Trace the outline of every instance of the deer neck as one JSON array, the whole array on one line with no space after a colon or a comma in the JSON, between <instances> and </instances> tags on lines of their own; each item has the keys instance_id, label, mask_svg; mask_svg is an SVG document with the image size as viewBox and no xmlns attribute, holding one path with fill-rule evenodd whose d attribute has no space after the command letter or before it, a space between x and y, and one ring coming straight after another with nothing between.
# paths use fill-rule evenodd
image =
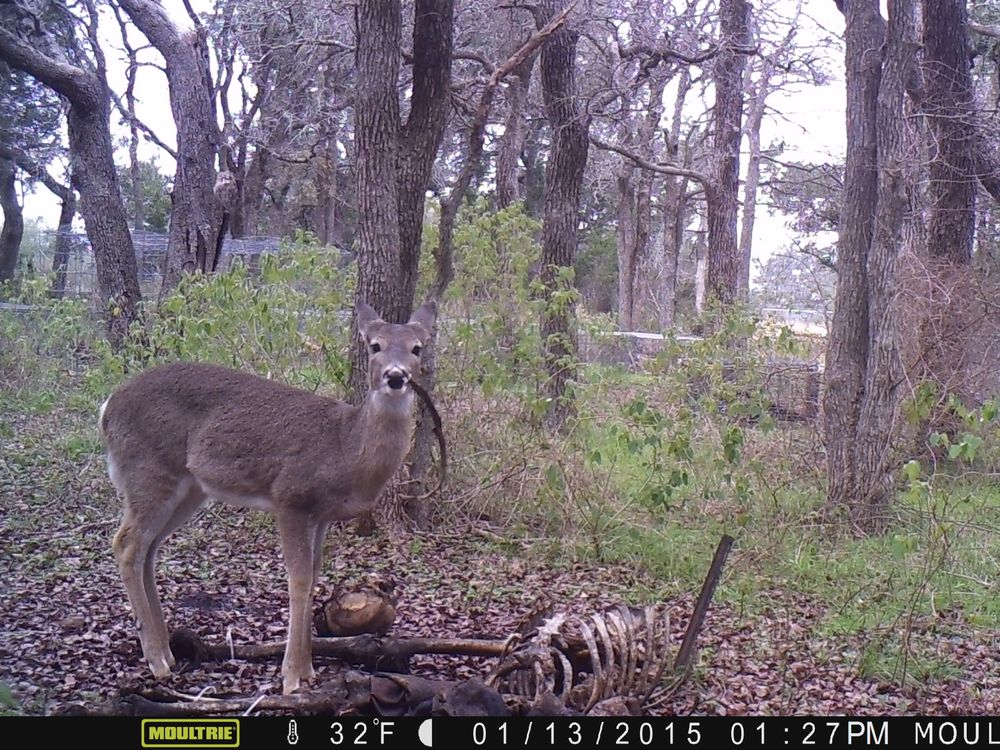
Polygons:
<instances>
[{"instance_id":1,"label":"deer neck","mask_svg":"<svg viewBox=\"0 0 1000 750\"><path fill-rule=\"evenodd\" d=\"M360 411L358 444L362 453L363 476L362 481L371 495L377 495L398 468L409 451L414 426L412 390L402 395L371 391Z\"/></svg>"}]
</instances>

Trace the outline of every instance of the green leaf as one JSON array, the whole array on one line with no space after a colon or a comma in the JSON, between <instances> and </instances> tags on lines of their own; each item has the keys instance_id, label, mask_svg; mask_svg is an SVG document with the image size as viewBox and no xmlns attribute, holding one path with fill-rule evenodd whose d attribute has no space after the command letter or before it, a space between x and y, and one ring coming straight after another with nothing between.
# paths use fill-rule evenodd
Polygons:
<instances>
[{"instance_id":1,"label":"green leaf","mask_svg":"<svg viewBox=\"0 0 1000 750\"><path fill-rule=\"evenodd\" d=\"M917 460L910 460L904 465L903 470L904 477L911 482L916 481L920 476L922 472L922 468L921 463Z\"/></svg>"},{"instance_id":2,"label":"green leaf","mask_svg":"<svg viewBox=\"0 0 1000 750\"><path fill-rule=\"evenodd\" d=\"M565 488L564 481L559 467L555 464L549 464L545 470L545 480L548 487L552 490L562 492Z\"/></svg>"}]
</instances>

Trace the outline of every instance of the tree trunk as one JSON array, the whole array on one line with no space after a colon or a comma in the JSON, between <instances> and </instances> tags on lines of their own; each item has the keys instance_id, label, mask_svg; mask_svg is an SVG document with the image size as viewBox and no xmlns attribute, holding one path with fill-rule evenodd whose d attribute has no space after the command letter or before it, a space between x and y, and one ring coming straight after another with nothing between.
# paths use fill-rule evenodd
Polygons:
<instances>
[{"instance_id":1,"label":"tree trunk","mask_svg":"<svg viewBox=\"0 0 1000 750\"><path fill-rule=\"evenodd\" d=\"M824 403L828 469L828 508L845 507L856 530L870 534L884 527L893 484L892 451L900 367L894 305L896 260L903 235L907 172L903 109L905 84L912 70L914 25L912 0L892 0L887 36L877 5L869 0L849 0L844 4L846 21L848 143L844 195L837 260L838 288L826 369L827 390Z\"/></svg>"},{"instance_id":2,"label":"tree trunk","mask_svg":"<svg viewBox=\"0 0 1000 750\"><path fill-rule=\"evenodd\" d=\"M54 279L51 293L54 298L64 298L69 258L73 243L72 223L76 212L76 198L75 193L70 187L62 199L58 221L53 264Z\"/></svg>"},{"instance_id":3,"label":"tree trunk","mask_svg":"<svg viewBox=\"0 0 1000 750\"><path fill-rule=\"evenodd\" d=\"M355 148L356 197L358 213L358 271L357 302L366 302L390 322L406 322L397 314L400 307L399 271L402 266L400 249L399 208L396 170L398 161L399 103L397 89L400 61L401 8L399 0L360 0L355 9L356 29ZM357 339L352 354L352 390L358 401L367 390L366 355L364 343Z\"/></svg>"},{"instance_id":4,"label":"tree trunk","mask_svg":"<svg viewBox=\"0 0 1000 750\"><path fill-rule=\"evenodd\" d=\"M633 331L633 312L636 269L637 221L636 193L634 183L634 168L626 161L621 167L616 182L618 192L617 223L618 289L618 329L625 331Z\"/></svg>"},{"instance_id":5,"label":"tree trunk","mask_svg":"<svg viewBox=\"0 0 1000 750\"><path fill-rule=\"evenodd\" d=\"M928 190L932 205L928 228L928 250L932 256L962 265L971 263L975 228L975 207L977 191L977 179L973 148L975 141L975 108L968 36L966 0L922 0L925 98L922 108L929 120L936 146L930 163Z\"/></svg>"},{"instance_id":6,"label":"tree trunk","mask_svg":"<svg viewBox=\"0 0 1000 750\"><path fill-rule=\"evenodd\" d=\"M442 140L449 110L453 32L454 0L416 0L414 11L413 48L413 81L410 114L401 130L398 169L400 256L400 274L399 295L393 311L386 313L404 323L412 311L417 281L426 190L430 180L431 171Z\"/></svg>"},{"instance_id":7,"label":"tree trunk","mask_svg":"<svg viewBox=\"0 0 1000 750\"><path fill-rule=\"evenodd\" d=\"M868 333L867 256L873 233L873 214L877 201L877 135L875 113L881 74L882 21L870 0L847 0L845 4L846 34L847 141L843 200L837 252L837 290L826 361L824 406L828 472L827 503L832 507L851 507L855 485L855 440L868 352Z\"/></svg>"},{"instance_id":8,"label":"tree trunk","mask_svg":"<svg viewBox=\"0 0 1000 750\"><path fill-rule=\"evenodd\" d=\"M743 303L749 300L753 234L755 224L757 195L760 179L761 149L761 138L760 134L766 101L769 91L769 81L771 73L771 62L765 62L750 107L747 119L746 129L749 145L747 172L744 184L742 221L739 245L740 266L739 289L739 298Z\"/></svg>"},{"instance_id":9,"label":"tree trunk","mask_svg":"<svg viewBox=\"0 0 1000 750\"><path fill-rule=\"evenodd\" d=\"M644 169L639 171L635 183L635 223L631 289L630 328L645 327L649 322L647 308L654 290L651 285L655 266L650 249L652 214L652 189L655 172ZM653 77L649 84L648 98L642 122L638 130L638 144L643 156L650 160L655 158L654 139L658 131L663 109L663 93L668 79L667 75L660 74Z\"/></svg>"},{"instance_id":10,"label":"tree trunk","mask_svg":"<svg viewBox=\"0 0 1000 750\"><path fill-rule=\"evenodd\" d=\"M258 146L254 152L245 171L240 170L237 174L245 174L242 183L238 181L239 191L237 203L231 216L231 231L234 238L257 234L260 226L260 212L264 197L264 190L266 178L271 166L272 159L266 148Z\"/></svg>"},{"instance_id":11,"label":"tree trunk","mask_svg":"<svg viewBox=\"0 0 1000 750\"><path fill-rule=\"evenodd\" d=\"M540 117L530 122L525 135L525 145L522 155L525 167L524 176L523 197L526 215L536 218L541 217L544 212L545 180L545 160L541 158L542 146L539 140L539 131L545 126Z\"/></svg>"},{"instance_id":12,"label":"tree trunk","mask_svg":"<svg viewBox=\"0 0 1000 750\"><path fill-rule=\"evenodd\" d=\"M368 302L389 322L405 322L412 311L419 259L425 194L446 122L450 80L454 0L418 0L415 7L413 39L413 87L410 112L405 125L400 125L400 110L397 90L400 60L401 10L399 0L384 2L362 0L356 7L356 52L358 81L355 90L355 130L359 252L358 300ZM363 363L367 358L360 344L352 352L352 384L357 397L367 390Z\"/></svg>"},{"instance_id":13,"label":"tree trunk","mask_svg":"<svg viewBox=\"0 0 1000 750\"><path fill-rule=\"evenodd\" d=\"M683 232L687 213L685 195L688 182L685 177L669 176L664 192L662 254L662 273L659 285L659 326L663 333L674 328L676 313L676 288L678 273L680 251L683 241Z\"/></svg>"},{"instance_id":14,"label":"tree trunk","mask_svg":"<svg viewBox=\"0 0 1000 750\"><path fill-rule=\"evenodd\" d=\"M200 26L192 30L179 30L157 0L120 0L120 5L165 60L171 108L177 131L177 165L172 193L173 199L166 263L161 294L173 288L185 272L213 272L217 268L222 209L214 195L216 178L215 165L220 143L212 78L210 70L206 30Z\"/></svg>"},{"instance_id":15,"label":"tree trunk","mask_svg":"<svg viewBox=\"0 0 1000 750\"><path fill-rule=\"evenodd\" d=\"M906 82L910 74L915 37L914 0L890 0L884 62L875 115L878 153L878 204L874 222L874 235L866 266L869 302L868 357L857 435L857 467L858 487L855 493L852 517L857 527L869 534L885 528L894 485L893 452L901 368L898 346L898 327L896 317L896 263L902 241L908 174L904 108Z\"/></svg>"},{"instance_id":16,"label":"tree trunk","mask_svg":"<svg viewBox=\"0 0 1000 750\"><path fill-rule=\"evenodd\" d=\"M662 275L659 284L659 325L663 332L673 329L676 313L676 287L680 252L686 220L686 194L688 179L675 175L667 175L663 195ZM690 71L686 66L681 69L667 144L667 156L675 161L680 152L680 139L684 104L691 84ZM684 166L690 168L691 150L685 147Z\"/></svg>"},{"instance_id":17,"label":"tree trunk","mask_svg":"<svg viewBox=\"0 0 1000 750\"><path fill-rule=\"evenodd\" d=\"M18 199L16 188L16 168L14 162L0 157L0 209L2 209L4 221L2 232L0 232L0 283L13 279L18 259L23 233L23 218L22 207Z\"/></svg>"},{"instance_id":18,"label":"tree trunk","mask_svg":"<svg viewBox=\"0 0 1000 750\"><path fill-rule=\"evenodd\" d=\"M68 116L68 130L73 173L79 184L81 211L84 217L88 238L94 253L102 302L107 311L109 332L113 343L124 339L133 320L137 319L137 304L141 298L135 253L122 200L113 157L113 146L109 125L110 113L106 97L96 101L94 111L72 106Z\"/></svg>"},{"instance_id":19,"label":"tree trunk","mask_svg":"<svg viewBox=\"0 0 1000 750\"><path fill-rule=\"evenodd\" d=\"M503 209L522 199L519 181L519 163L524 146L526 133L525 112L528 100L532 73L537 55L531 55L517 70L513 79L506 89L507 109L504 132L500 140L496 166L496 205L498 209Z\"/></svg>"},{"instance_id":20,"label":"tree trunk","mask_svg":"<svg viewBox=\"0 0 1000 750\"><path fill-rule=\"evenodd\" d=\"M137 121L135 88L138 70L137 53L128 41L127 29L123 20L119 16L122 27L122 37L129 60L129 65L127 71L127 82L125 94L125 102L129 118L129 164L131 181L132 225L133 232L144 230L144 198L142 186L142 177L140 161L138 156L139 134Z\"/></svg>"},{"instance_id":21,"label":"tree trunk","mask_svg":"<svg viewBox=\"0 0 1000 750\"><path fill-rule=\"evenodd\" d=\"M101 301L105 313L109 339L115 347L124 339L132 322L138 318L138 304L141 300L135 256L114 163L110 124L110 105L103 60L99 57L96 73L50 57L4 29L0 29L0 58L12 66L25 71L67 98L69 102L68 125L71 169L81 193L81 208L95 259Z\"/></svg>"},{"instance_id":22,"label":"tree trunk","mask_svg":"<svg viewBox=\"0 0 1000 750\"><path fill-rule=\"evenodd\" d=\"M575 70L578 33L569 25L563 25L550 39L541 52L541 77L547 117L551 133L551 146L545 173L545 195L542 240L542 260L541 279L548 293L548 303L542 315L541 331L547 376L545 391L551 400L546 419L551 428L561 428L573 411L568 385L573 375L573 359L575 355L575 316L572 302L555 292L567 285L577 248L580 197L588 150L589 117L579 101ZM548 22L561 8L557 0L542 0L535 20L539 27Z\"/></svg>"},{"instance_id":23,"label":"tree trunk","mask_svg":"<svg viewBox=\"0 0 1000 750\"><path fill-rule=\"evenodd\" d=\"M734 47L749 45L749 7L746 0L722 0L720 7L720 33L726 44L715 61L713 78L716 92L714 111L714 154L715 165L712 183L707 192L708 234L707 292L725 308L738 300L740 262L737 241L738 192L739 182L739 154L742 129L744 55Z\"/></svg>"}]
</instances>

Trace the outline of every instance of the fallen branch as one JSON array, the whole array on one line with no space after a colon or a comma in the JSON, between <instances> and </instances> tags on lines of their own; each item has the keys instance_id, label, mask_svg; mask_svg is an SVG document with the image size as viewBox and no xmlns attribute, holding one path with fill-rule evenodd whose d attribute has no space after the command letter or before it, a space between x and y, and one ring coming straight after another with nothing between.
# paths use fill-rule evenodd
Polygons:
<instances>
[{"instance_id":1,"label":"fallen branch","mask_svg":"<svg viewBox=\"0 0 1000 750\"><path fill-rule=\"evenodd\" d=\"M367 634L358 636L319 638L312 638L312 651L314 655L337 658L354 664L377 668L404 663L417 654L430 654L487 657L499 657L504 651L506 640L484 640L474 639L377 636ZM234 658L246 660L268 659L283 656L286 644L281 642L227 646L202 644L204 658L219 661Z\"/></svg>"},{"instance_id":2,"label":"fallen branch","mask_svg":"<svg viewBox=\"0 0 1000 750\"><path fill-rule=\"evenodd\" d=\"M136 692L123 694L114 707L114 712L120 715L168 716L215 715L236 714L247 715L257 712L292 712L296 714L315 714L334 715L346 712L381 716L433 715L464 716L483 716L510 715L511 711L500 693L474 678L462 681L435 680L412 675L384 674L370 675L352 671L336 675L313 691L288 695L217 698L201 695L188 695L163 687L140 693Z\"/></svg>"}]
</instances>

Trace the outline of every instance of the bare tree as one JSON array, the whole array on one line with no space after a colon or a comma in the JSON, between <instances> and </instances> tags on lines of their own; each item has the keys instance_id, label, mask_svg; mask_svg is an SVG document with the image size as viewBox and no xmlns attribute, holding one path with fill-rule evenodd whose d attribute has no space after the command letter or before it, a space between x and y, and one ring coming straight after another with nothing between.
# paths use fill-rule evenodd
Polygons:
<instances>
[{"instance_id":1,"label":"bare tree","mask_svg":"<svg viewBox=\"0 0 1000 750\"><path fill-rule=\"evenodd\" d=\"M173 210L171 216L166 265L163 276L163 290L174 287L184 272L200 271L206 273L216 270L218 262L219 234L222 210L212 194L216 179L215 164L220 142L216 116L214 89L210 70L206 29L195 14L189 13L194 29L182 30L177 27L158 0L117 0L122 9L164 58L172 112L177 130L177 165L173 187Z\"/></svg>"},{"instance_id":2,"label":"bare tree","mask_svg":"<svg viewBox=\"0 0 1000 750\"><path fill-rule=\"evenodd\" d=\"M426 190L432 166L440 145L448 109L448 84L450 80L454 0L417 0L414 11L412 90L406 122L400 122L399 88L402 15L399 1L377 2L362 0L356 8L356 42L357 82L355 100L356 196L359 216L358 299L382 310L390 322L406 321L413 306ZM352 353L354 391L364 393L361 363L367 355L357 345Z\"/></svg>"},{"instance_id":3,"label":"bare tree","mask_svg":"<svg viewBox=\"0 0 1000 750\"><path fill-rule=\"evenodd\" d=\"M0 232L0 283L12 279L17 262L23 233L23 215L16 189L16 169L13 161L0 155L0 210L2 210L4 222L2 232Z\"/></svg>"},{"instance_id":4,"label":"bare tree","mask_svg":"<svg viewBox=\"0 0 1000 750\"><path fill-rule=\"evenodd\" d=\"M748 147L746 175L744 183L739 243L740 269L740 300L748 301L752 250L758 195L761 179L761 162L767 155L761 142L761 130L765 115L774 107L771 103L774 94L798 84L820 85L828 79L819 52L827 46L821 41L802 44L798 33L802 18L803 0L797 0L794 11L789 14L787 6L761 6L754 13L755 40L758 53L750 58L746 70L747 81L745 91L748 104L744 126ZM785 29L784 34L767 33L775 27Z\"/></svg>"},{"instance_id":5,"label":"bare tree","mask_svg":"<svg viewBox=\"0 0 1000 750\"><path fill-rule=\"evenodd\" d=\"M975 107L970 62L970 45L968 40L966 0L922 0L924 65L924 88L923 109L929 121L935 144L929 167L928 191L932 206L927 231L928 252L933 256L959 264L968 264L972 258L977 187L973 148L975 143L974 111Z\"/></svg>"},{"instance_id":6,"label":"bare tree","mask_svg":"<svg viewBox=\"0 0 1000 750\"><path fill-rule=\"evenodd\" d=\"M720 31L723 47L713 66L716 96L714 108L715 160L713 179L707 194L708 210L708 260L706 281L708 293L725 306L738 300L740 263L737 240L737 227L740 145L742 130L743 98L743 73L745 66L745 51L749 46L749 7L746 0L720 0Z\"/></svg>"},{"instance_id":7,"label":"bare tree","mask_svg":"<svg viewBox=\"0 0 1000 750\"><path fill-rule=\"evenodd\" d=\"M136 261L115 169L110 128L110 99L106 78L106 66L97 36L96 10L89 0L85 5L89 14L88 34L94 65L68 62L65 54L55 42L38 16L34 15L25 23L16 23L17 33L0 28L0 58L13 67L23 70L65 97L69 103L67 118L72 172L81 196L81 210L95 258L99 288L105 312L109 336L113 342L121 342L131 324L138 316L138 304L141 299Z\"/></svg>"},{"instance_id":8,"label":"bare tree","mask_svg":"<svg viewBox=\"0 0 1000 750\"><path fill-rule=\"evenodd\" d=\"M549 303L543 313L541 328L548 380L546 390L552 404L546 418L551 426L561 427L573 410L567 386L573 374L571 363L575 352L574 340L575 317L572 305L566 302L556 303L554 294L565 281L577 251L580 195L588 153L588 135L590 120L580 100L576 79L576 51L578 32L570 23L558 29L543 48L540 61L543 93L551 136L551 146L547 165L542 247L542 263L541 278L549 294ZM558 0L542 0L536 13L536 23L540 29L555 17L564 4Z\"/></svg>"},{"instance_id":9,"label":"bare tree","mask_svg":"<svg viewBox=\"0 0 1000 750\"><path fill-rule=\"evenodd\" d=\"M895 265L900 246L907 197L904 104L905 85L913 70L914 35L914 0L890 0L888 32L876 4L870 0L846 0L840 4L846 16L847 100L847 159L837 261L837 293L826 366L825 423L828 471L827 508L845 508L855 529L867 533L883 529L892 495L893 444L900 378L895 307Z\"/></svg>"}]
</instances>

